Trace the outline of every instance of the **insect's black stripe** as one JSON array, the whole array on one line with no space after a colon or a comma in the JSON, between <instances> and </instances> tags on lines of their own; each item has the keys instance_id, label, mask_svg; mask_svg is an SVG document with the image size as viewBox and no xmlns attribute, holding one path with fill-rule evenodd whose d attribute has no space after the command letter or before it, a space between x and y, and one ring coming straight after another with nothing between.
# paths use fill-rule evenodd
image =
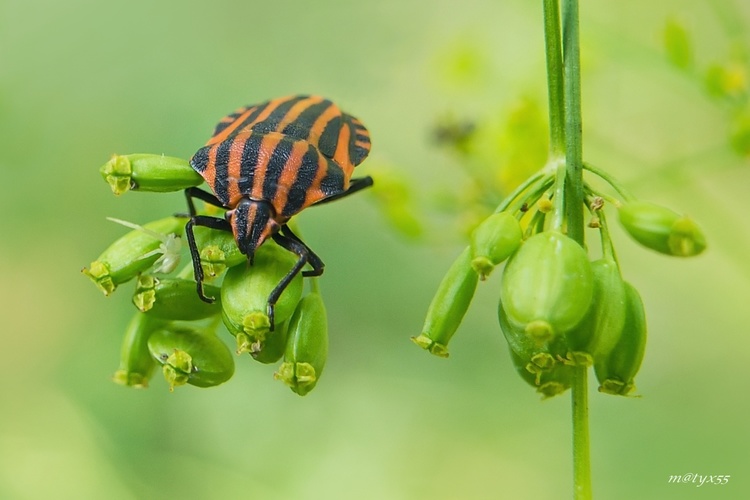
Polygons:
<instances>
[{"instance_id":1,"label":"insect's black stripe","mask_svg":"<svg viewBox=\"0 0 750 500\"><path fill-rule=\"evenodd\" d=\"M228 173L230 149L234 140L232 136L228 139L223 141L216 146L216 156L214 164L215 172L215 180L213 190L216 196L222 203L226 204L229 202L228 189L228 184L229 180Z\"/></svg>"},{"instance_id":2,"label":"insect's black stripe","mask_svg":"<svg viewBox=\"0 0 750 500\"><path fill-rule=\"evenodd\" d=\"M283 207L281 215L287 217L294 215L302 209L308 192L314 181L318 173L319 165L319 153L311 144L302 159L296 177L290 188L285 206Z\"/></svg>"},{"instance_id":3,"label":"insect's black stripe","mask_svg":"<svg viewBox=\"0 0 750 500\"><path fill-rule=\"evenodd\" d=\"M255 170L259 160L258 154L260 150L263 137L261 134L251 134L245 143L243 150L241 162L239 185L239 189L240 193L246 194L251 192L253 186Z\"/></svg>"},{"instance_id":4,"label":"insect's black stripe","mask_svg":"<svg viewBox=\"0 0 750 500\"><path fill-rule=\"evenodd\" d=\"M201 174L205 171L209 160L208 152L211 147L201 147L193 156L190 161L191 167L197 172Z\"/></svg>"},{"instance_id":5,"label":"insect's black stripe","mask_svg":"<svg viewBox=\"0 0 750 500\"><path fill-rule=\"evenodd\" d=\"M340 133L343 122L341 116L336 116L326 124L320 137L318 144L318 148L324 156L330 158L334 157L337 147Z\"/></svg>"},{"instance_id":6,"label":"insect's black stripe","mask_svg":"<svg viewBox=\"0 0 750 500\"><path fill-rule=\"evenodd\" d=\"M282 103L266 118L252 126L253 132L264 133L275 131L279 125L284 119L294 105L303 100L307 99L310 96L297 96Z\"/></svg>"},{"instance_id":7,"label":"insect's black stripe","mask_svg":"<svg viewBox=\"0 0 750 500\"><path fill-rule=\"evenodd\" d=\"M294 145L294 141L288 138L282 138L278 143L271 154L267 164L263 181L263 189L262 191L264 200L273 201L277 191L280 178L286 164L290 159L292 149Z\"/></svg>"},{"instance_id":8,"label":"insect's black stripe","mask_svg":"<svg viewBox=\"0 0 750 500\"><path fill-rule=\"evenodd\" d=\"M316 135L316 131L312 130L315 123L320 116L334 104L328 100L324 100L320 102L310 105L301 113L299 117L289 124L281 131L283 134L291 136L297 139L305 140L309 140L311 136ZM317 135L320 135L320 131L317 131Z\"/></svg>"},{"instance_id":9,"label":"insect's black stripe","mask_svg":"<svg viewBox=\"0 0 750 500\"><path fill-rule=\"evenodd\" d=\"M328 166L326 174L321 181L320 186L321 191L327 196L330 196L341 193L344 189L344 180L346 176L340 166L338 166L334 161L327 161Z\"/></svg>"}]
</instances>

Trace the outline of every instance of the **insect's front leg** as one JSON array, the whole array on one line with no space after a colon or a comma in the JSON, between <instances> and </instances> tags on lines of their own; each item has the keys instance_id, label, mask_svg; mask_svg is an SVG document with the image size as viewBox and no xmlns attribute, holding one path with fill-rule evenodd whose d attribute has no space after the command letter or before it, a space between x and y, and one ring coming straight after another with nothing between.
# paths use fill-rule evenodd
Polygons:
<instances>
[{"instance_id":1,"label":"insect's front leg","mask_svg":"<svg viewBox=\"0 0 750 500\"><path fill-rule=\"evenodd\" d=\"M307 263L310 259L310 253L308 248L302 243L299 240L280 233L273 234L274 241L280 246L290 251L298 256L298 260L292 268L272 291L268 298L267 311L270 323L270 330L274 330L274 311L275 305L281 295L288 285Z\"/></svg>"},{"instance_id":2,"label":"insect's front leg","mask_svg":"<svg viewBox=\"0 0 750 500\"><path fill-rule=\"evenodd\" d=\"M197 198L209 204L222 208L224 208L224 206L216 196L208 192L196 187L191 187L184 190L185 194L190 216L192 217L196 216L197 212L192 198Z\"/></svg>"},{"instance_id":3,"label":"insect's front leg","mask_svg":"<svg viewBox=\"0 0 750 500\"><path fill-rule=\"evenodd\" d=\"M304 277L313 277L322 275L324 270L325 265L319 257L295 234L291 230L288 225L285 224L281 229L281 233L285 236L304 246L308 255L308 263L312 266L312 270L305 271L301 272Z\"/></svg>"},{"instance_id":4,"label":"insect's front leg","mask_svg":"<svg viewBox=\"0 0 750 500\"><path fill-rule=\"evenodd\" d=\"M201 226L219 230L231 232L231 227L225 219L199 215L193 215L186 225L185 230L194 270L194 276L197 286L197 292L200 299L208 303L213 303L216 297L207 297L204 292L203 288L204 274L200 259L200 253L197 247L193 230L194 226Z\"/></svg>"}]
</instances>

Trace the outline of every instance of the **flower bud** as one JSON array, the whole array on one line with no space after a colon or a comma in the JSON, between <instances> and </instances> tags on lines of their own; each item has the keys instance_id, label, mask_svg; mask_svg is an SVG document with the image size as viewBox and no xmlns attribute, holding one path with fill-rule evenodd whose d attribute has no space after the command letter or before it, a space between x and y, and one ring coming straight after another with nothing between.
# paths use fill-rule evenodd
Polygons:
<instances>
[{"instance_id":1,"label":"flower bud","mask_svg":"<svg viewBox=\"0 0 750 500\"><path fill-rule=\"evenodd\" d=\"M136 313L128 326L122 343L119 368L113 376L114 382L122 385L139 388L146 388L157 364L149 351L147 342L149 337L154 330L164 326L163 322L151 318L141 313Z\"/></svg>"},{"instance_id":2,"label":"flower bud","mask_svg":"<svg viewBox=\"0 0 750 500\"><path fill-rule=\"evenodd\" d=\"M571 330L583 319L590 306L593 292L593 276L586 252L572 239L558 232L550 231L536 234L523 243L506 265L501 290L501 299L512 326L523 330L539 343Z\"/></svg>"},{"instance_id":3,"label":"flower bud","mask_svg":"<svg viewBox=\"0 0 750 500\"><path fill-rule=\"evenodd\" d=\"M494 213L483 221L473 232L471 236L471 265L482 280L486 279L495 266L507 259L521 244L522 232L519 222L514 216L506 212Z\"/></svg>"},{"instance_id":4,"label":"flower bud","mask_svg":"<svg viewBox=\"0 0 750 500\"><path fill-rule=\"evenodd\" d=\"M320 294L312 292L301 299L289 323L284 360L275 376L289 386L291 390L301 396L305 395L314 388L322 373L326 361L328 349L328 330L325 306Z\"/></svg>"},{"instance_id":5,"label":"flower bud","mask_svg":"<svg viewBox=\"0 0 750 500\"><path fill-rule=\"evenodd\" d=\"M111 294L117 286L134 278L140 273L149 269L160 257L157 251L162 243L160 239L148 232L164 234L173 233L177 235L181 235L185 225L185 220L177 217L168 217L144 225L143 228L149 231L137 229L128 233L114 242L90 265L89 269L84 268L82 272L90 278L105 295Z\"/></svg>"},{"instance_id":6,"label":"flower bud","mask_svg":"<svg viewBox=\"0 0 750 500\"><path fill-rule=\"evenodd\" d=\"M186 188L200 185L204 180L190 165L188 161L182 159L152 154L132 154L128 155L115 155L104 165L100 168L100 172L105 181L109 184L114 194L119 195L131 189L143 191L161 192L178 191Z\"/></svg>"},{"instance_id":7,"label":"flower bud","mask_svg":"<svg viewBox=\"0 0 750 500\"><path fill-rule=\"evenodd\" d=\"M196 281L177 278L158 278L148 275L142 275L137 280L136 291L132 301L139 310L155 318L166 320L197 320L219 315L221 311L220 301L208 303L200 299L196 292ZM218 297L220 293L220 288L204 283L204 292L209 296Z\"/></svg>"},{"instance_id":8,"label":"flower bud","mask_svg":"<svg viewBox=\"0 0 750 500\"><path fill-rule=\"evenodd\" d=\"M238 348L237 353L247 352L257 361L261 363L268 364L277 362L283 355L285 351L287 342L289 325L289 319L286 322L276 325L274 331L266 333L266 337L264 343L249 343L249 339L246 334L241 333L236 336Z\"/></svg>"},{"instance_id":9,"label":"flower bud","mask_svg":"<svg viewBox=\"0 0 750 500\"><path fill-rule=\"evenodd\" d=\"M687 257L700 254L706 247L705 236L699 226L689 218L681 215L668 208L644 201L634 201L623 204L619 209L619 220L627 232L639 243L648 248L667 255L682 257Z\"/></svg>"},{"instance_id":10,"label":"flower bud","mask_svg":"<svg viewBox=\"0 0 750 500\"><path fill-rule=\"evenodd\" d=\"M211 331L202 330L186 327L180 327L172 325L153 331L148 340L148 348L153 358L162 364L164 376L170 386L170 390L179 385L189 384L200 387L209 387L218 385L228 380L234 374L234 363L231 353L225 344Z\"/></svg>"},{"instance_id":11,"label":"flower bud","mask_svg":"<svg viewBox=\"0 0 750 500\"><path fill-rule=\"evenodd\" d=\"M571 351L585 352L592 355L603 350L609 352L618 338L623 327L626 311L625 283L622 279L619 268L614 260L602 258L591 263L594 289L590 309L579 325L564 334Z\"/></svg>"},{"instance_id":12,"label":"flower bud","mask_svg":"<svg viewBox=\"0 0 750 500\"><path fill-rule=\"evenodd\" d=\"M563 338L558 337L549 342L538 344L523 331L513 327L508 320L507 315L501 302L498 308L498 317L501 329L510 348L510 352L513 363L520 376L546 398L560 394L571 386L573 370L571 366L564 361L568 353L568 349Z\"/></svg>"},{"instance_id":13,"label":"flower bud","mask_svg":"<svg viewBox=\"0 0 750 500\"><path fill-rule=\"evenodd\" d=\"M270 320L268 316L268 298L273 290L292 268L296 261L294 255L272 242L267 242L256 251L253 265L243 264L227 269L221 289L221 297L224 323L233 335L244 333L251 344L257 343L262 346L270 329ZM302 294L303 283L301 274L297 274L281 295L275 306L274 319L276 324L282 323L292 315Z\"/></svg>"},{"instance_id":14,"label":"flower bud","mask_svg":"<svg viewBox=\"0 0 750 500\"><path fill-rule=\"evenodd\" d=\"M468 246L452 264L439 286L428 309L426 318L420 335L411 339L419 346L440 357L448 357L447 345L459 326L466 312L473 297L478 281L478 277L471 265L471 252Z\"/></svg>"},{"instance_id":15,"label":"flower bud","mask_svg":"<svg viewBox=\"0 0 750 500\"><path fill-rule=\"evenodd\" d=\"M647 329L643 304L639 292L630 284L625 281L626 314L623 327L615 345L609 352L596 355L594 367L597 378L600 383L599 392L616 395L627 395L635 389L633 380L639 369L645 352Z\"/></svg>"},{"instance_id":16,"label":"flower bud","mask_svg":"<svg viewBox=\"0 0 750 500\"><path fill-rule=\"evenodd\" d=\"M231 232L223 231L201 226L197 226L193 228L197 246L200 251L200 259L205 278L209 280L221 275L228 268L247 262L247 256L241 253Z\"/></svg>"}]
</instances>

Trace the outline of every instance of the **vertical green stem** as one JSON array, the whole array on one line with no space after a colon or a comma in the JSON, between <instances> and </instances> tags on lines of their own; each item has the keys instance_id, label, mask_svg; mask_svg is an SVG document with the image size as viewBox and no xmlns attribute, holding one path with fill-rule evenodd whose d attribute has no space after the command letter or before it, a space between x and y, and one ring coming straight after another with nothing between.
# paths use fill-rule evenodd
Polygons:
<instances>
[{"instance_id":1,"label":"vertical green stem","mask_svg":"<svg viewBox=\"0 0 750 500\"><path fill-rule=\"evenodd\" d=\"M574 366L574 380L572 388L573 443L574 475L574 500L588 500L592 498L590 463L589 428L588 421L587 365Z\"/></svg>"},{"instance_id":2,"label":"vertical green stem","mask_svg":"<svg viewBox=\"0 0 750 500\"><path fill-rule=\"evenodd\" d=\"M583 209L584 194L582 170L582 136L579 19L578 0L563 0L562 5L564 86L565 114L565 152L566 166L565 189L565 211L568 236L584 246L584 232ZM588 419L587 380L587 366L577 366L575 370L572 391L573 443L574 467L574 498L578 500L590 499L592 495L590 465L590 445Z\"/></svg>"},{"instance_id":3,"label":"vertical green stem","mask_svg":"<svg viewBox=\"0 0 750 500\"><path fill-rule=\"evenodd\" d=\"M580 68L579 25L578 0L563 0L563 49L564 73L565 125L565 154L567 169L565 192L566 204L567 234L583 246L584 241L583 230L583 202L584 198L582 170L582 134Z\"/></svg>"},{"instance_id":4,"label":"vertical green stem","mask_svg":"<svg viewBox=\"0 0 750 500\"><path fill-rule=\"evenodd\" d=\"M565 156L565 137L563 75L559 6L558 0L543 0L545 35L545 43L547 74L550 130L550 157L554 160Z\"/></svg>"}]
</instances>

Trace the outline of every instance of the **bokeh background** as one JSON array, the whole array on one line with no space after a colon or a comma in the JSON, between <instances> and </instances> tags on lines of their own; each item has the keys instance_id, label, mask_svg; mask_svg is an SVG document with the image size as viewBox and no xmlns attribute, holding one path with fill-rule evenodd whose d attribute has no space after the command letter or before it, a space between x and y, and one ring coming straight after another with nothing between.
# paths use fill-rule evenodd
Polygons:
<instances>
[{"instance_id":1,"label":"bokeh background","mask_svg":"<svg viewBox=\"0 0 750 500\"><path fill-rule=\"evenodd\" d=\"M551 499L571 497L570 402L566 395L543 402L514 372L495 319L499 279L482 284L446 361L429 355L408 341L418 333L434 289L462 244L462 204L434 209L436 193L461 191L466 175L456 157L431 141L431 130L444 116L499 122L521 102L536 102L546 114L541 2L473 0L290 1L2 0L0 8L0 388L0 499L248 498L267 499ZM619 255L626 277L642 291L649 319L650 340L638 383L640 398L608 398L591 389L590 403L594 491L600 499L750 498L750 353L750 230L748 193L750 162L729 143L747 100L711 98L698 74L714 62L734 61L740 87L748 75L741 49L750 47L750 6L741 0L692 1L582 1L584 147L586 159L613 172L639 195L691 214L703 224L711 246L703 256L688 260L671 259L641 249L617 231ZM304 212L299 219L307 241L328 263L321 284L329 312L331 348L326 372L316 390L302 399L272 378L273 368L240 358L234 379L214 389L180 388L171 394L158 376L146 391L112 384L123 331L132 312L126 288L106 299L79 271L124 230L104 219L109 215L141 223L184 209L182 194L113 196L96 171L113 153L148 152L188 157L206 140L216 120L236 107L291 93L322 93L364 121L373 134L373 156L359 169L378 180L379 172L399 173L410 212L422 226L421 238L402 235L372 193ZM680 71L666 60L663 29L670 19L688 29L694 49L694 70ZM668 485L670 474L731 475L728 485Z\"/></svg>"}]
</instances>

